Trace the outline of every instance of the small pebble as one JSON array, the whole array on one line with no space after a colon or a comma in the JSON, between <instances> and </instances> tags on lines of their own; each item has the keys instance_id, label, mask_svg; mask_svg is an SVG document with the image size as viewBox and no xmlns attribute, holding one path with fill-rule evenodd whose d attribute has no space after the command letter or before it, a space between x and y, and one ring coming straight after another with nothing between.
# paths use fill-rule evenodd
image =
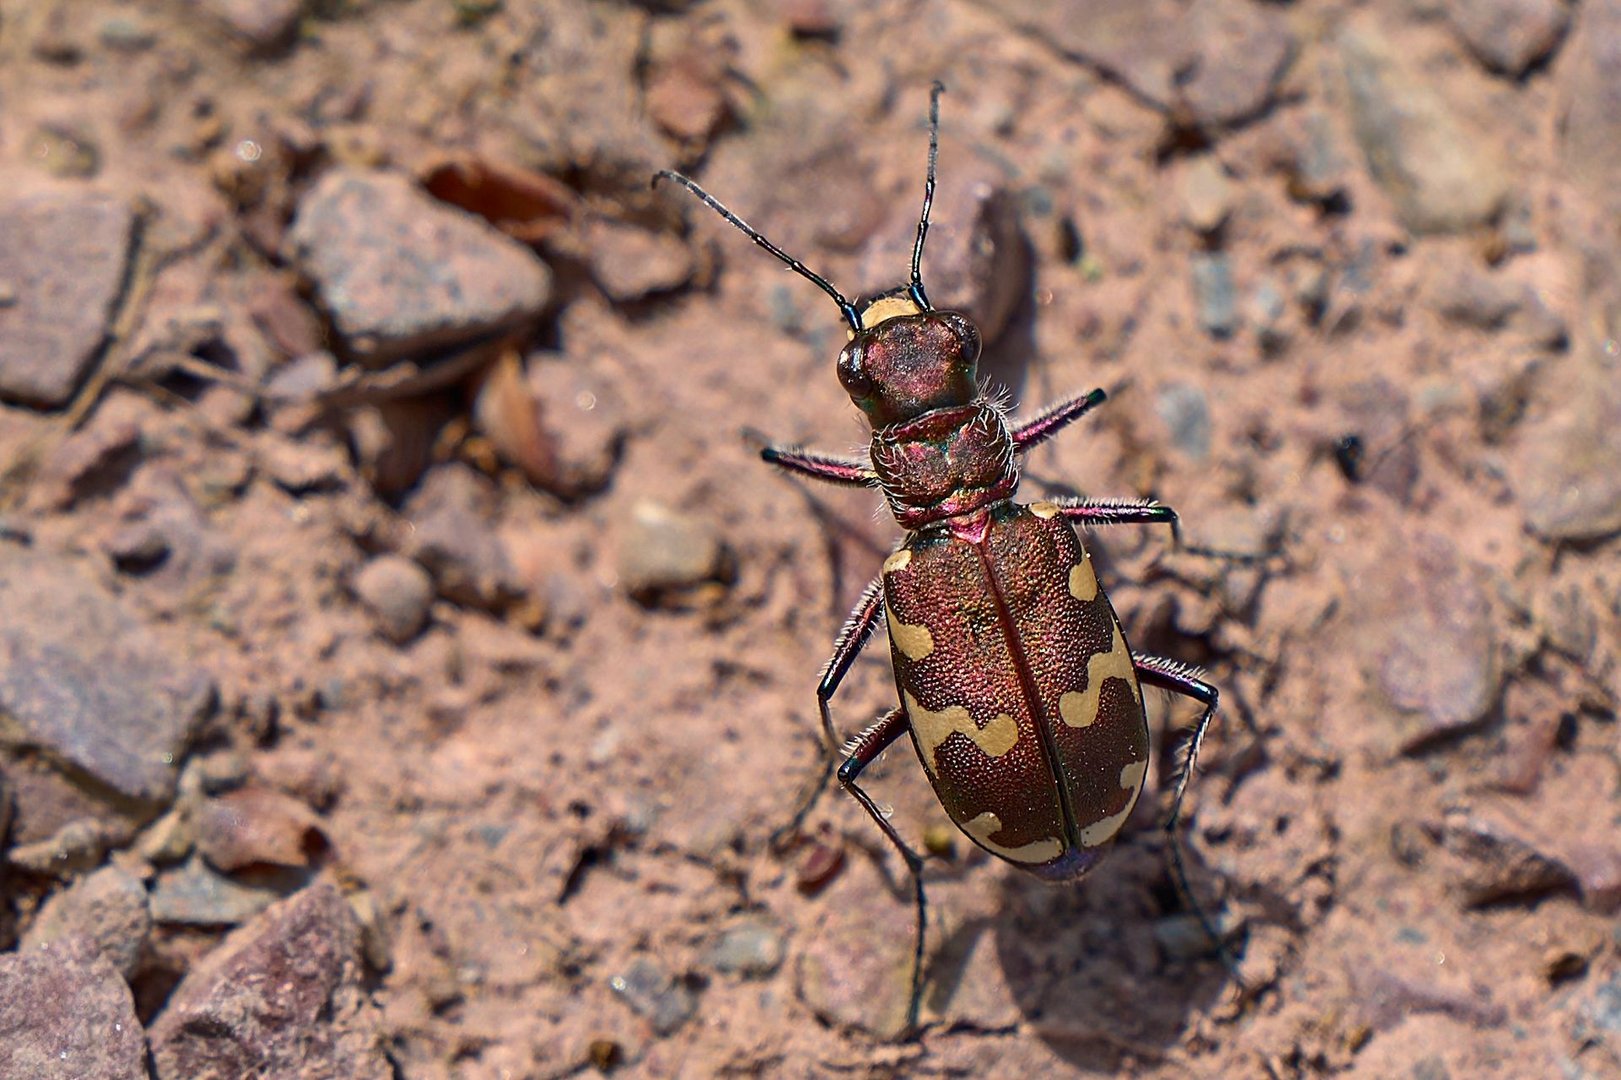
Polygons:
<instances>
[{"instance_id":1,"label":"small pebble","mask_svg":"<svg viewBox=\"0 0 1621 1080\"><path fill-rule=\"evenodd\" d=\"M1226 338L1235 332L1239 325L1236 287L1232 277L1230 261L1223 252L1200 252L1191 256L1190 267L1200 326L1213 337Z\"/></svg>"},{"instance_id":2,"label":"small pebble","mask_svg":"<svg viewBox=\"0 0 1621 1080\"><path fill-rule=\"evenodd\" d=\"M416 561L396 555L384 555L372 560L356 574L353 583L355 593L371 612L381 633L391 641L401 645L415 638L426 624L433 595L432 579Z\"/></svg>"},{"instance_id":3,"label":"small pebble","mask_svg":"<svg viewBox=\"0 0 1621 1080\"><path fill-rule=\"evenodd\" d=\"M637 958L625 973L610 978L610 986L634 1011L648 1019L657 1035L669 1035L681 1027L696 1013L697 997L684 983L671 978L658 964L647 958Z\"/></svg>"},{"instance_id":4,"label":"small pebble","mask_svg":"<svg viewBox=\"0 0 1621 1080\"><path fill-rule=\"evenodd\" d=\"M1457 34L1488 70L1517 78L1552 51L1563 37L1570 18L1570 4L1565 0L1450 0L1446 5L1448 15Z\"/></svg>"},{"instance_id":5,"label":"small pebble","mask_svg":"<svg viewBox=\"0 0 1621 1080\"><path fill-rule=\"evenodd\" d=\"M1232 186L1220 162L1213 155L1203 155L1192 162L1182 174L1180 186L1183 220L1198 233L1212 233L1224 223L1231 211L1233 194Z\"/></svg>"},{"instance_id":6,"label":"small pebble","mask_svg":"<svg viewBox=\"0 0 1621 1080\"><path fill-rule=\"evenodd\" d=\"M837 836L829 831L822 831L811 843L797 863L795 871L796 885L801 892L811 894L818 892L837 877L845 862L844 846Z\"/></svg>"},{"instance_id":7,"label":"small pebble","mask_svg":"<svg viewBox=\"0 0 1621 1080\"><path fill-rule=\"evenodd\" d=\"M1212 436L1212 427L1208 404L1204 391L1196 385L1184 383L1173 383L1164 387L1159 393L1156 404L1157 411L1169 429L1173 443L1185 454L1200 462L1209 456Z\"/></svg>"},{"instance_id":8,"label":"small pebble","mask_svg":"<svg viewBox=\"0 0 1621 1080\"><path fill-rule=\"evenodd\" d=\"M715 529L704 519L650 499L636 500L620 533L618 572L620 586L637 601L650 604L677 598L704 584L725 583L731 576L731 557Z\"/></svg>"},{"instance_id":9,"label":"small pebble","mask_svg":"<svg viewBox=\"0 0 1621 1080\"><path fill-rule=\"evenodd\" d=\"M770 975L781 965L785 952L785 944L781 931L773 925L761 919L751 917L743 920L722 932L707 951L706 958L709 965L722 972L758 978Z\"/></svg>"}]
</instances>

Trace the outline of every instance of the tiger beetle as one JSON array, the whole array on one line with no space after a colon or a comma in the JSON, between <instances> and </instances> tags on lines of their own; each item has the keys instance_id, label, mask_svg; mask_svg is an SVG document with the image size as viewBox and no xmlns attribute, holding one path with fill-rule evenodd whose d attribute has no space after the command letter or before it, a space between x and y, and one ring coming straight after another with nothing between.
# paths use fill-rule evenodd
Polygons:
<instances>
[{"instance_id":1,"label":"tiger beetle","mask_svg":"<svg viewBox=\"0 0 1621 1080\"><path fill-rule=\"evenodd\" d=\"M762 459L791 473L844 486L879 488L906 537L865 589L839 634L816 691L821 724L830 753L840 745L829 702L882 618L886 621L900 703L846 742L835 775L902 856L912 878L918 920L906 1030L915 1031L922 989L926 905L920 857L857 780L887 747L908 734L943 808L977 846L1049 882L1070 882L1088 874L1119 835L1142 792L1150 760L1150 736L1141 687L1145 684L1190 697L1203 706L1177 775L1166 825L1176 884L1219 951L1221 938L1192 898L1175 830L1200 746L1217 710L1218 692L1197 670L1174 660L1132 652L1075 527L1166 523L1179 543L1176 512L1153 500L1055 498L1022 505L1014 501L1020 457L1106 400L1102 388L1059 402L1015 424L975 378L982 338L966 314L933 308L922 285L921 262L937 178L939 82L930 95L928 168L908 283L856 305L685 176L665 169L653 178L681 185L786 266L833 298L850 330L837 361L838 379L873 427L869 462L769 445Z\"/></svg>"}]
</instances>

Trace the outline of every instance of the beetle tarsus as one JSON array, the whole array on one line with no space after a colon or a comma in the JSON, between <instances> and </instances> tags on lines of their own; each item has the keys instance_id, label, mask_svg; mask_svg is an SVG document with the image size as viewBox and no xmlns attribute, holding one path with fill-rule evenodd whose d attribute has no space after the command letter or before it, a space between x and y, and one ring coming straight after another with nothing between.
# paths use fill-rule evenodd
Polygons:
<instances>
[{"instance_id":1,"label":"beetle tarsus","mask_svg":"<svg viewBox=\"0 0 1621 1080\"><path fill-rule=\"evenodd\" d=\"M1216 687L1204 679L1196 667L1173 659L1137 654L1132 658L1140 681L1197 701L1204 707L1201 715L1179 751L1171 804L1163 827L1167 837L1175 886L1184 905L1195 916L1224 967L1241 987L1242 982L1236 961L1228 949L1224 935L1194 894L1187 874L1180 832L1184 796L1195 769L1199 751L1217 712L1219 693Z\"/></svg>"},{"instance_id":2,"label":"beetle tarsus","mask_svg":"<svg viewBox=\"0 0 1621 1080\"><path fill-rule=\"evenodd\" d=\"M904 841L886 814L857 782L860 774L892 744L910 729L904 708L895 707L851 739L851 752L836 771L839 782L862 806L879 826L895 849L900 853L913 880L917 919L911 985L903 1037L910 1036L917 1031L923 985L926 922L926 899L923 878L923 858Z\"/></svg>"}]
</instances>

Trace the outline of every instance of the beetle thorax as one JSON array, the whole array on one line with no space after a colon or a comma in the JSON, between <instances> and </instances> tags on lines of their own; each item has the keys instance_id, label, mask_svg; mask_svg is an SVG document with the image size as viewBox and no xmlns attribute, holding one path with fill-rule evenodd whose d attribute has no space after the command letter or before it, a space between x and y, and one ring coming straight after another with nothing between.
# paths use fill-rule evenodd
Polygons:
<instances>
[{"instance_id":1,"label":"beetle thorax","mask_svg":"<svg viewBox=\"0 0 1621 1080\"><path fill-rule=\"evenodd\" d=\"M907 422L876 429L872 440L870 457L894 515L903 528L916 529L930 523L965 514L1011 496L1019 480L1013 440L1001 410L985 399L980 397L969 404L933 410Z\"/></svg>"}]
</instances>

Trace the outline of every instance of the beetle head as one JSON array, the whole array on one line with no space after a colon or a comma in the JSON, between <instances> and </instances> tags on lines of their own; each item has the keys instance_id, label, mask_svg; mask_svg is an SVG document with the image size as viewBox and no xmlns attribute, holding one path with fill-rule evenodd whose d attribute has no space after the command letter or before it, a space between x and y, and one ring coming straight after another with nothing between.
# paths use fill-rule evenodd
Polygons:
<instances>
[{"instance_id":1,"label":"beetle head","mask_svg":"<svg viewBox=\"0 0 1621 1080\"><path fill-rule=\"evenodd\" d=\"M837 370L842 385L875 428L902 422L938 408L967 404L977 395L976 374L982 340L975 324L959 312L932 310L919 301L912 289L904 288L872 300L861 312L861 325L839 356Z\"/></svg>"}]
</instances>

